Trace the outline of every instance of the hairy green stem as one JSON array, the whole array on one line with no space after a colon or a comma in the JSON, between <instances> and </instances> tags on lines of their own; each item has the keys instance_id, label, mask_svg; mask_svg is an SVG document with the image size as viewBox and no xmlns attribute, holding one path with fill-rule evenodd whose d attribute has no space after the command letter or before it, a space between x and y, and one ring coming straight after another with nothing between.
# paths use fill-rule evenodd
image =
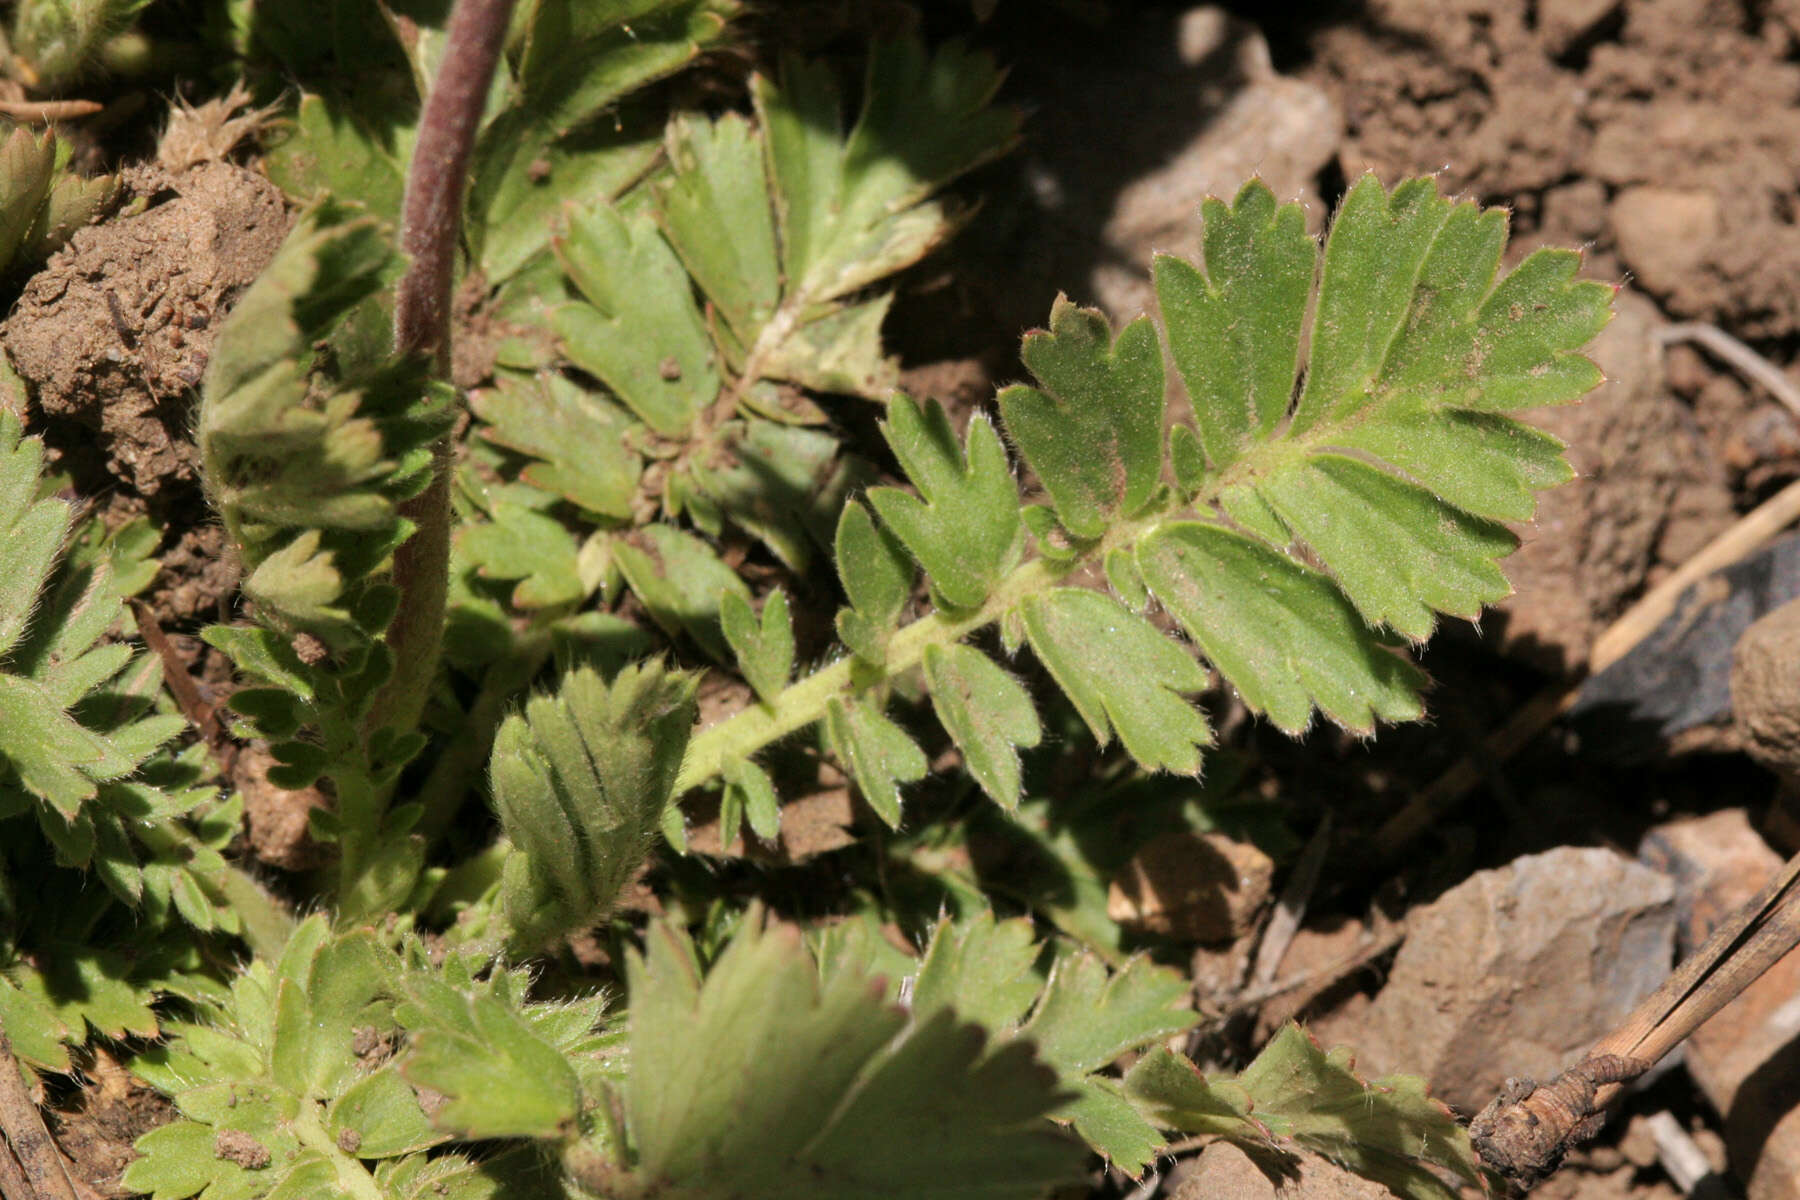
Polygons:
<instances>
[{"instance_id":1,"label":"hairy green stem","mask_svg":"<svg viewBox=\"0 0 1800 1200\"><path fill-rule=\"evenodd\" d=\"M514 0L458 0L449 22L442 61L425 102L403 201L401 247L411 261L396 290L395 349L400 355L423 354L434 359L439 377L449 374L451 284L469 164L489 88L509 25ZM438 665L446 607L449 555L451 447L447 436L435 446L432 481L421 494L401 506L401 515L415 525L415 533L394 555L394 580L402 599L386 636L395 661L394 673L375 699L364 722L365 733L388 727L411 730L421 714Z\"/></svg>"},{"instance_id":2,"label":"hairy green stem","mask_svg":"<svg viewBox=\"0 0 1800 1200\"><path fill-rule=\"evenodd\" d=\"M717 776L726 762L742 758L824 717L829 700L851 693L853 657L846 657L792 684L778 696L774 705L753 704L719 723L698 731L691 740L675 790L676 796ZM1027 595L1052 585L1067 569L1038 558L1019 566L997 584L982 607L965 614L931 613L897 631L890 640L880 674L890 678L920 664L927 647L951 645L1003 617Z\"/></svg>"},{"instance_id":3,"label":"hairy green stem","mask_svg":"<svg viewBox=\"0 0 1800 1200\"><path fill-rule=\"evenodd\" d=\"M298 1112L291 1123L291 1128L301 1145L319 1154L331 1163L336 1175L336 1181L344 1194L355 1200L388 1200L390 1193L379 1185L360 1159L342 1149L330 1135L321 1116L319 1103L309 1098L301 1101Z\"/></svg>"}]
</instances>

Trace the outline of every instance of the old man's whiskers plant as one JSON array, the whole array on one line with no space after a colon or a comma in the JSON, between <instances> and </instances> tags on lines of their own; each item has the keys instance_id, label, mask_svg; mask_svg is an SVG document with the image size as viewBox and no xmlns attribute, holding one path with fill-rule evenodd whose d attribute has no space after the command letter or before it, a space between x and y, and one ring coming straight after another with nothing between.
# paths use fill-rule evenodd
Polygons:
<instances>
[{"instance_id":1,"label":"old man's whiskers plant","mask_svg":"<svg viewBox=\"0 0 1800 1200\"><path fill-rule=\"evenodd\" d=\"M1504 215L1442 198L1430 180L1352 186L1322 248L1260 181L1205 207L1203 260L1157 260L1158 312L1114 332L1100 314L1061 299L1022 351L1031 376L957 434L943 409L891 393L879 284L953 231L958 213L933 191L1008 145L1017 124L991 107L992 66L907 42L875 50L860 116L845 134L830 73L797 61L751 86L755 117L679 114L648 144L589 145L583 122L722 36L733 6L662 0L626 21L543 0L518 13L475 143L477 187L463 233L513 339L480 397L455 496L464 520L446 576L452 637L418 728L375 705L397 666L387 633L419 581L395 580L394 555L424 520L408 502L447 481L433 448L458 419L449 386L370 336L396 265L383 218L331 196L330 165L309 167L309 200L284 248L221 330L197 421L209 495L242 562L253 621L207 631L252 682L232 697L242 733L271 741L278 785L326 789L312 832L336 851L317 883L318 911L297 922L219 855L238 814L198 786L204 753L159 751L179 722L148 714L155 670L95 642L119 615L118 589L98 555L59 558L68 510L39 495L35 443L0 424L0 523L32 556L0 589L0 701L46 734L22 741L0 720L0 819L50 834L59 863L28 868L47 888L90 868L155 931L137 964L90 955L73 968L97 1000L69 1002L39 948L83 935L41 920L1 946L0 1019L30 1067L62 1071L83 1029L161 1037L131 1067L175 1100L179 1118L143 1137L125 1183L163 1200L281 1197L1033 1197L1082 1180L1094 1153L1141 1174L1174 1130L1324 1154L1413 1197L1480 1180L1466 1136L1414 1079L1366 1082L1291 1026L1237 1077L1208 1080L1166 1044L1195 1024L1183 978L1143 957L1109 957L988 910L939 921L915 955L858 919L803 930L722 900L604 938L622 991L569 998L535 988L527 962L604 921L661 837L683 838L682 798L718 788L725 834L778 835L783 811L765 750L812 726L880 820L899 828L928 756L887 705L919 684L972 780L1008 813L1028 798L1020 752L1045 739L1036 703L1016 674L1027 649L1102 745L1116 741L1144 771L1195 775L1213 734L1192 700L1215 670L1255 712L1295 735L1322 717L1354 732L1419 714L1421 677L1403 654L1445 614L1472 617L1508 590L1498 565L1538 491L1569 476L1557 442L1505 413L1575 400L1599 380L1580 350L1607 321L1611 289L1575 280L1576 255L1542 250L1503 275ZM680 519L706 534L743 529L795 574L825 549L843 586L836 655L796 679L796 598L751 587ZM653 620L749 684L744 708L697 729L696 674L598 652L605 637L648 643L605 610L627 588ZM827 425L834 392L885 403L881 430L904 478L876 487ZM451 834L469 747L492 743L485 773L501 836L474 850ZM278 169L301 173L307 145L345 136L307 95ZM534 240L492 214L562 211L562 233ZM411 25L404 69L435 63L442 32ZM254 917L249 964L221 972L222 951ZM1168 360L1192 412L1167 421ZM527 692L558 646L565 654L551 686ZM485 658L469 651L469 629L493 631ZM197 932L162 934L172 908Z\"/></svg>"}]
</instances>

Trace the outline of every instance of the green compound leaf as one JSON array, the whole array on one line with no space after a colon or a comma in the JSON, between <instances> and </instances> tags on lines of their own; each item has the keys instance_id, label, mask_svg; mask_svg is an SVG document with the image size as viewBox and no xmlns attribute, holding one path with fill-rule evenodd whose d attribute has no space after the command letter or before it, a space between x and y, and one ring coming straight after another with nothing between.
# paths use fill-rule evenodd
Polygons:
<instances>
[{"instance_id":1,"label":"green compound leaf","mask_svg":"<svg viewBox=\"0 0 1800 1200\"><path fill-rule=\"evenodd\" d=\"M1004 390L998 398L1009 435L1042 476L1064 527L1078 537L1093 538L1147 502L1161 477L1164 386L1161 348L1148 318L1132 322L1114 342L1104 318L1059 296L1052 311L1049 333L1035 332L1025 338L1021 357L1045 390L1019 385Z\"/></svg>"},{"instance_id":2,"label":"green compound leaf","mask_svg":"<svg viewBox=\"0 0 1800 1200\"><path fill-rule=\"evenodd\" d=\"M530 485L565 499L596 516L614 520L629 520L643 461L629 443L643 428L604 397L583 389L561 375L547 374L525 378L503 371L492 388L479 389L470 395L470 408L482 422L482 435L487 441L533 458L520 475Z\"/></svg>"},{"instance_id":3,"label":"green compound leaf","mask_svg":"<svg viewBox=\"0 0 1800 1200\"><path fill-rule=\"evenodd\" d=\"M638 1161L620 1174L634 1187L678 1197L777 1196L808 1198L879 1195L899 1198L1025 1200L1079 1178L1084 1153L1043 1119L1058 1102L1053 1078L1022 1040L991 1046L989 1036L944 1007L913 1017L883 1001L883 985L848 963L822 977L795 930L763 927L760 913L752 913L703 980L685 937L660 922L649 933L648 959L629 958L631 1073L624 1104Z\"/></svg>"},{"instance_id":4,"label":"green compound leaf","mask_svg":"<svg viewBox=\"0 0 1800 1200\"><path fill-rule=\"evenodd\" d=\"M147 805L166 810L126 822L101 795L135 771L186 725L178 716L146 712L161 686L161 668L152 658L135 661L129 645L101 641L127 614L112 569L113 549L92 540L66 554L73 522L70 504L54 497L40 498L43 445L37 438L24 438L18 415L0 408L0 608L0 793L18 786L40 803L45 833L64 838L58 858L66 865L87 866L95 837L103 838L107 880L130 903L140 898L133 841L141 842L180 810L156 789L141 784Z\"/></svg>"},{"instance_id":5,"label":"green compound leaf","mask_svg":"<svg viewBox=\"0 0 1800 1200\"><path fill-rule=\"evenodd\" d=\"M1303 234L1292 206L1277 210L1263 185L1248 184L1231 208L1208 204L1205 272L1165 258L1157 263L1157 282L1174 356L1190 394L1213 479L1248 489L1217 497L1245 528L1283 549L1291 536L1306 543L1366 621L1418 640L1429 634L1437 611L1471 617L1509 590L1494 561L1517 544L1496 522L1530 516L1534 490L1569 477L1550 439L1498 414L1503 410L1571 401L1600 382L1598 370L1577 352L1609 319L1610 287L1574 281L1578 255L1540 250L1503 279L1496 278L1505 238L1505 215L1441 198L1430 180L1412 180L1387 193L1371 176L1355 185L1339 210L1325 252L1303 386L1286 429L1276 429L1292 390L1296 337L1305 313Z\"/></svg>"},{"instance_id":6,"label":"green compound leaf","mask_svg":"<svg viewBox=\"0 0 1800 1200\"><path fill-rule=\"evenodd\" d=\"M209 496L250 575L244 589L257 601L259 616L286 631L305 630L342 649L360 639L351 617L363 585L412 531L397 509L429 480L432 443L454 417L450 388L427 382L421 362L380 363L337 377L319 368L316 346L335 331L343 318L380 287L395 258L382 225L346 206L324 201L304 211L272 262L224 322L204 381L197 434Z\"/></svg>"},{"instance_id":7,"label":"green compound leaf","mask_svg":"<svg viewBox=\"0 0 1800 1200\"><path fill-rule=\"evenodd\" d=\"M555 244L557 255L586 302L572 302L556 310L554 324L569 360L596 377L653 430L670 438L684 435L697 413L716 398L720 385L703 319L693 299L688 275L659 232L653 216L640 206L626 215L603 203L572 214L568 235Z\"/></svg>"},{"instance_id":8,"label":"green compound leaf","mask_svg":"<svg viewBox=\"0 0 1800 1200\"><path fill-rule=\"evenodd\" d=\"M1011 437L1052 498L1064 528L1078 537L1109 536L1092 550L1057 542L1056 530L1033 524L1046 557L1075 566L1096 554L1117 591L1136 609L1147 596L1165 607L1250 706L1292 733L1305 729L1315 708L1350 730L1417 715L1421 676L1389 650L1390 640L1427 637L1440 612L1471 618L1509 591L1497 563L1517 542L1499 522L1529 517L1537 490L1569 478L1556 440L1501 414L1504 409L1571 402L1600 380L1580 349L1608 320L1611 288L1575 280L1576 255L1541 250L1501 277L1505 216L1440 197L1429 179L1406 182L1390 193L1369 177L1351 189L1322 253L1305 232L1302 214L1253 181L1231 203L1207 202L1201 265L1160 257L1154 269L1167 347L1191 399L1195 425L1174 427L1169 463L1192 512L1155 498L1153 473L1121 449L1129 426L1145 448L1162 416L1148 326L1135 323L1110 341L1096 316L1057 306L1050 331L1027 340L1027 358L1041 389L1011 388L1001 400ZM1069 682L1068 640L1059 677L1095 728L1099 692ZM1190 769L1195 760L1165 744L1142 761ZM1304 374L1299 360L1315 273L1320 279ZM1127 530L1116 531L1143 496L1151 509ZM1115 699L1146 688L1115 686Z\"/></svg>"},{"instance_id":9,"label":"green compound leaf","mask_svg":"<svg viewBox=\"0 0 1800 1200\"><path fill-rule=\"evenodd\" d=\"M858 787L869 804L890 827L898 828L901 818L900 784L923 779L929 768L923 752L902 729L869 703L855 702L847 704L834 698L829 703L826 716L826 731L840 759L848 765Z\"/></svg>"},{"instance_id":10,"label":"green compound leaf","mask_svg":"<svg viewBox=\"0 0 1800 1200\"><path fill-rule=\"evenodd\" d=\"M403 1016L413 1035L412 1048L403 1069L408 1080L441 1093L447 1098L431 1119L440 1128L468 1138L521 1137L552 1138L567 1130L578 1113L582 1095L575 1071L560 1049L540 1035L515 1008L495 994L458 995L437 984L426 1001L417 994Z\"/></svg>"},{"instance_id":11,"label":"green compound leaf","mask_svg":"<svg viewBox=\"0 0 1800 1200\"><path fill-rule=\"evenodd\" d=\"M1367 1083L1353 1072L1351 1054L1342 1048L1328 1053L1297 1025L1288 1024L1235 1080L1207 1081L1188 1060L1161 1048L1144 1057L1127 1076L1126 1089L1158 1124L1189 1133L1214 1134L1275 1151L1297 1148L1315 1152L1412 1200L1446 1200L1458 1194L1429 1169L1436 1166L1466 1186L1480 1189L1483 1177L1466 1133L1443 1104L1430 1098L1422 1079L1394 1075Z\"/></svg>"},{"instance_id":12,"label":"green compound leaf","mask_svg":"<svg viewBox=\"0 0 1800 1200\"><path fill-rule=\"evenodd\" d=\"M722 630L736 655L740 670L760 699L773 706L792 673L794 654L794 637L787 599L783 591L777 588L766 597L760 621L744 597L736 592L726 592L721 597Z\"/></svg>"},{"instance_id":13,"label":"green compound leaf","mask_svg":"<svg viewBox=\"0 0 1800 1200\"><path fill-rule=\"evenodd\" d=\"M1199 1017L1185 1005L1189 986L1179 973L1135 957L1113 973L1091 952L1065 952L1045 973L1040 965L1045 956L1028 920L995 921L989 912L965 923L940 922L920 966L913 992L915 1020L942 1008L978 1022L998 1036L1030 1041L1041 1059L1055 1069L1070 1097L1055 1114L1121 1169L1136 1175L1154 1159L1164 1140L1121 1094L1118 1080L1097 1074L1122 1055L1190 1029Z\"/></svg>"},{"instance_id":14,"label":"green compound leaf","mask_svg":"<svg viewBox=\"0 0 1800 1200\"><path fill-rule=\"evenodd\" d=\"M523 714L507 717L495 739L490 770L494 805L513 848L502 869L501 907L521 948L529 951L600 920L650 849L671 794L694 717L694 680L647 665L625 667L609 685L590 667L566 675L558 695L531 698Z\"/></svg>"},{"instance_id":15,"label":"green compound leaf","mask_svg":"<svg viewBox=\"0 0 1800 1200\"><path fill-rule=\"evenodd\" d=\"M936 714L963 754L965 766L987 793L1005 809L1016 809L1020 792L1019 748L1036 746L1042 734L1034 707L1022 685L980 652L963 645L926 648L923 664Z\"/></svg>"},{"instance_id":16,"label":"green compound leaf","mask_svg":"<svg viewBox=\"0 0 1800 1200\"><path fill-rule=\"evenodd\" d=\"M919 495L888 487L871 489L867 497L884 522L923 565L942 600L952 608L977 608L1017 557L1021 541L1017 489L998 435L984 414L970 419L966 457L942 407L933 399L923 410L904 397L896 397L881 428Z\"/></svg>"},{"instance_id":17,"label":"green compound leaf","mask_svg":"<svg viewBox=\"0 0 1800 1200\"><path fill-rule=\"evenodd\" d=\"M1102 745L1109 744L1115 731L1135 759L1147 769L1194 775L1200 767L1200 749L1213 739L1204 717L1182 696L1205 688L1206 674L1184 649L1172 642L1145 619L1130 612L1109 597L1084 590L1059 588L1025 598L1022 609L1027 639Z\"/></svg>"}]
</instances>

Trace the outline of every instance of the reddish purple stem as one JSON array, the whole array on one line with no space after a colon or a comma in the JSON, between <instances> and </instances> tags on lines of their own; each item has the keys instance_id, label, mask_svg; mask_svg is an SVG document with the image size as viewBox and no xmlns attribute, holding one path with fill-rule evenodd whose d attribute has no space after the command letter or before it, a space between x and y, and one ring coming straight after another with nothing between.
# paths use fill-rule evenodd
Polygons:
<instances>
[{"instance_id":1,"label":"reddish purple stem","mask_svg":"<svg viewBox=\"0 0 1800 1200\"><path fill-rule=\"evenodd\" d=\"M440 378L449 373L451 288L469 163L491 83L509 26L513 0L458 0L450 19L444 53L425 103L403 201L401 247L410 260L395 296L395 351L431 355ZM417 532L394 553L394 581L402 597L386 638L394 659L394 672L365 717L364 730L371 733L387 725L408 731L416 725L432 683L443 631L449 558L449 500L450 446L447 438L437 445L432 482L424 492L401 506L401 514L414 523Z\"/></svg>"},{"instance_id":2,"label":"reddish purple stem","mask_svg":"<svg viewBox=\"0 0 1800 1200\"><path fill-rule=\"evenodd\" d=\"M436 355L441 366L447 365L450 341L448 320L454 262L468 166L489 88L506 36L514 0L458 0L449 22L446 45L439 70L426 99L403 202L401 247L411 261L397 292L395 318L395 346L400 353L425 352Z\"/></svg>"}]
</instances>

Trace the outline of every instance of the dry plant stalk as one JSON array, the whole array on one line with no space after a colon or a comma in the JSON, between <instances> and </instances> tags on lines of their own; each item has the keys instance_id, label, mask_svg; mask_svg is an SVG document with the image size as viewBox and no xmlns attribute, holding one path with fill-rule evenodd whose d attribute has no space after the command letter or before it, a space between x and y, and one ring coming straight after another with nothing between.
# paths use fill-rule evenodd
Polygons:
<instances>
[{"instance_id":1,"label":"dry plant stalk","mask_svg":"<svg viewBox=\"0 0 1800 1200\"><path fill-rule=\"evenodd\" d=\"M1800 905L1795 904L1800 863L1798 854L1748 903L1709 937L1655 993L1643 1000L1617 1028L1594 1044L1583 1061L1541 1088L1528 1079L1509 1079L1504 1090L1470 1124L1471 1139L1484 1161L1521 1187L1528 1187L1554 1170L1570 1147L1596 1134L1602 1123L1600 1113L1625 1083L1641 1075L1800 943Z\"/></svg>"}]
</instances>

